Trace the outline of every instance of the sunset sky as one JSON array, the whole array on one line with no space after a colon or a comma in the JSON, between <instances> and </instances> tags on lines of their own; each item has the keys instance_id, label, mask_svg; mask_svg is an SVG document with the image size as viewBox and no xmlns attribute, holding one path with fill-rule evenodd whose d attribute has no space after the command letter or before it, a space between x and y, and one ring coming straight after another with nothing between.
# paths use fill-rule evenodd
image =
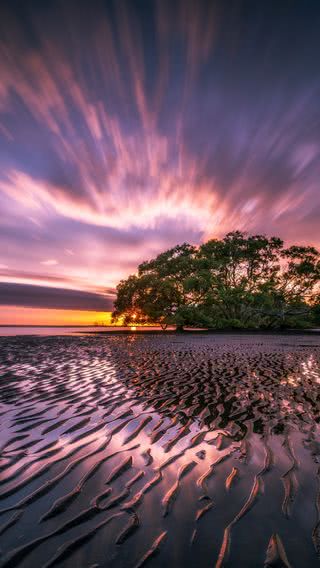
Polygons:
<instances>
[{"instance_id":1,"label":"sunset sky","mask_svg":"<svg viewBox=\"0 0 320 568\"><path fill-rule=\"evenodd\" d=\"M136 270L137 264L165 249L185 241L196 244L234 229L279 235L289 243L320 244L320 2L287 0L167 1L28 1L1 2L0 15L0 304L0 324L91 323L103 320L103 313L111 310L116 282Z\"/></svg>"}]
</instances>

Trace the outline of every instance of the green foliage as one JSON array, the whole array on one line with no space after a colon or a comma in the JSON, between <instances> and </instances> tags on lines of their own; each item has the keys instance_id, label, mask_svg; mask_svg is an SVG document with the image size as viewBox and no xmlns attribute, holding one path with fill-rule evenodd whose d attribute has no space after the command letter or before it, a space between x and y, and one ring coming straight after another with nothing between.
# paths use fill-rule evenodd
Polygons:
<instances>
[{"instance_id":1,"label":"green foliage","mask_svg":"<svg viewBox=\"0 0 320 568\"><path fill-rule=\"evenodd\" d=\"M314 298L311 308L311 317L313 325L317 327L320 327L320 294Z\"/></svg>"},{"instance_id":2,"label":"green foliage","mask_svg":"<svg viewBox=\"0 0 320 568\"><path fill-rule=\"evenodd\" d=\"M118 284L113 319L123 318L124 323L158 323L164 326L169 325L206 327L219 329L228 328L265 328L302 327L311 325L320 320L320 301L311 303L320 280L320 254L315 248L295 246L285 249L281 239L262 235L247 236L239 231L227 234L222 240L213 239L197 248L188 244L179 245L140 265L137 275L132 275Z\"/></svg>"}]
</instances>

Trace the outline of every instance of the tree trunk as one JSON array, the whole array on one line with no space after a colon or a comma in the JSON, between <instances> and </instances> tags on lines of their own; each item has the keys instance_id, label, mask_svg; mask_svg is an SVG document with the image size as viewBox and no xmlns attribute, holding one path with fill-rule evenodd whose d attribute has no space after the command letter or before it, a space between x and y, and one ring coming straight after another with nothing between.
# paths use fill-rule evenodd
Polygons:
<instances>
[{"instance_id":1,"label":"tree trunk","mask_svg":"<svg viewBox=\"0 0 320 568\"><path fill-rule=\"evenodd\" d=\"M183 325L177 325L176 328L176 332L183 332L184 330L184 329Z\"/></svg>"}]
</instances>

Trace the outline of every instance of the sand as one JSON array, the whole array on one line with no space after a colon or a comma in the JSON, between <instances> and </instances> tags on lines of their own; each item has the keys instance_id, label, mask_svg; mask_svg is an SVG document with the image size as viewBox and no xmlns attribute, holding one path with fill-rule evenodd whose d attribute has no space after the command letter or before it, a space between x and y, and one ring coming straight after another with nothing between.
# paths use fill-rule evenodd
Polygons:
<instances>
[{"instance_id":1,"label":"sand","mask_svg":"<svg viewBox=\"0 0 320 568\"><path fill-rule=\"evenodd\" d=\"M311 567L320 565L320 458L319 416L320 402L320 336L207 335L199 334L182 335L43 337L0 337L0 413L1 417L0 504L0 566L43 567L55 566L108 567L221 567L250 568L273 566Z\"/></svg>"}]
</instances>

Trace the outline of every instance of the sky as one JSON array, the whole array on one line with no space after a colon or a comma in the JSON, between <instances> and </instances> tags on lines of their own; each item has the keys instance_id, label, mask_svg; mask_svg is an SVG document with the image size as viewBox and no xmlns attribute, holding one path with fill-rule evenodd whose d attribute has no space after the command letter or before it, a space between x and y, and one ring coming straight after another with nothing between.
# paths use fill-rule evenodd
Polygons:
<instances>
[{"instance_id":1,"label":"sky","mask_svg":"<svg viewBox=\"0 0 320 568\"><path fill-rule=\"evenodd\" d=\"M112 310L115 288L119 280L135 272L138 264L183 241L197 244L236 229L279 236L289 243L320 245L320 33L320 1L255 0L201 1L148 0L82 1L13 0L0 2L0 324L93 323Z\"/></svg>"}]
</instances>

